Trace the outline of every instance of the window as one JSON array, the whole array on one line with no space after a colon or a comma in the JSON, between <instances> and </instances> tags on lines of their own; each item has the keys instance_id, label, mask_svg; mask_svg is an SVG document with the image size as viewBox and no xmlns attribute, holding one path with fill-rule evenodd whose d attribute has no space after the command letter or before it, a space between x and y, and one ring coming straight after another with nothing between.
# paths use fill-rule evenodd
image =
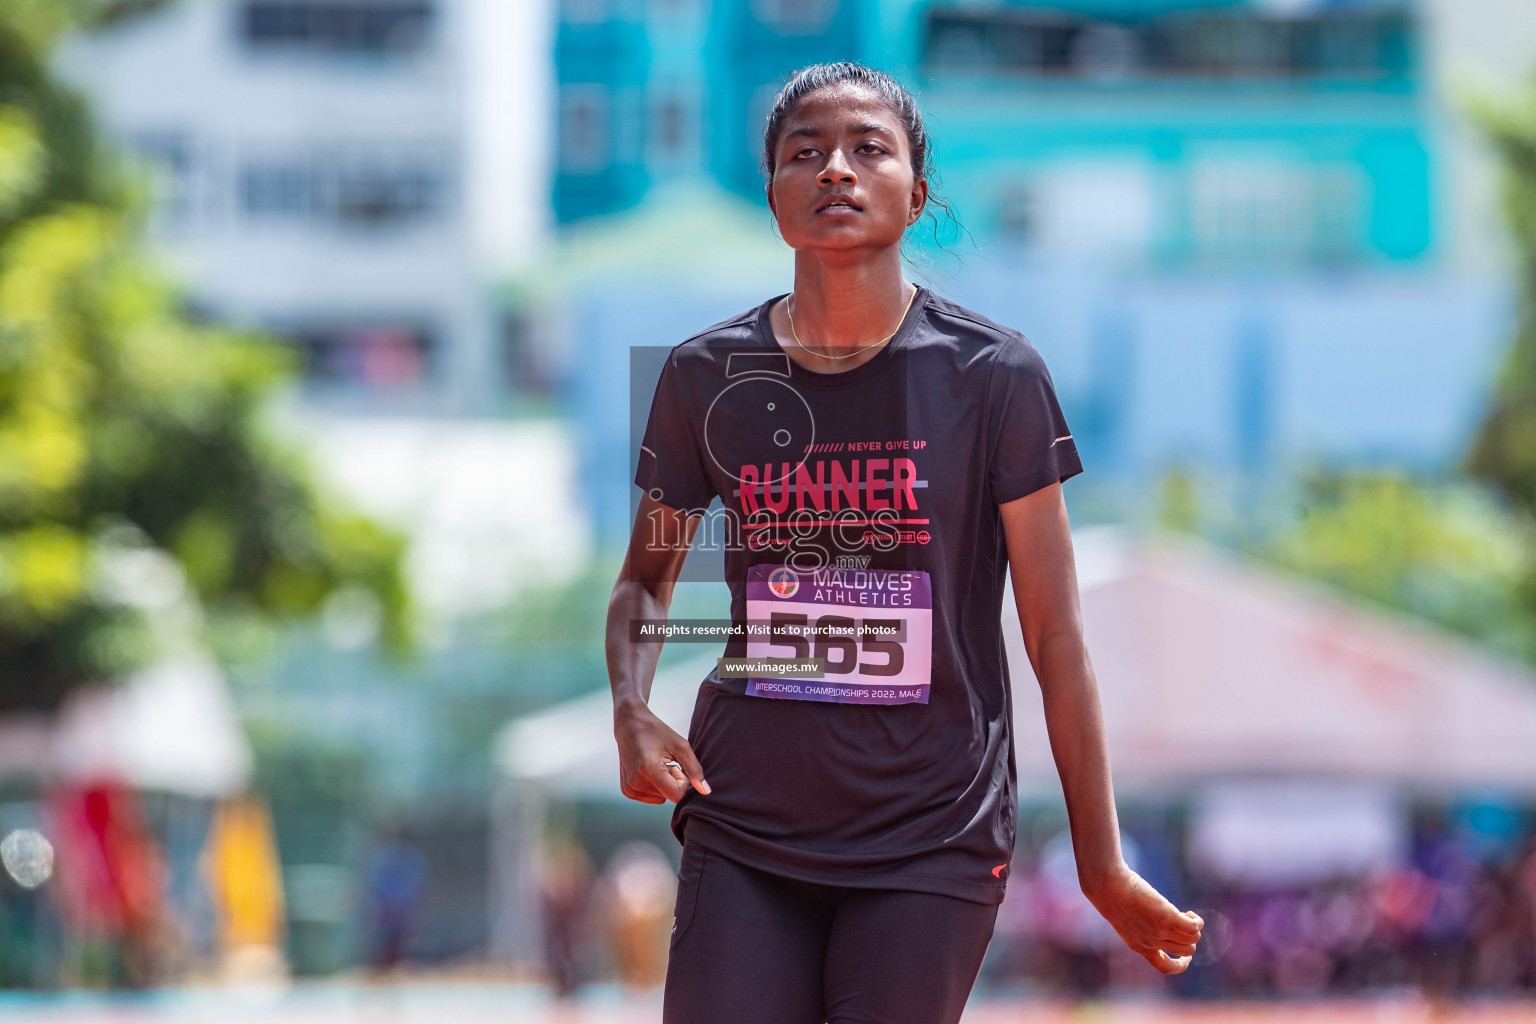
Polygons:
<instances>
[{"instance_id":1,"label":"window","mask_svg":"<svg viewBox=\"0 0 1536 1024\"><path fill-rule=\"evenodd\" d=\"M275 332L290 339L306 356L306 374L311 381L324 384L358 385L383 389L407 387L424 383L433 374L436 342L432 332L420 324L383 318L379 322L321 324L279 329Z\"/></svg>"},{"instance_id":2,"label":"window","mask_svg":"<svg viewBox=\"0 0 1536 1024\"><path fill-rule=\"evenodd\" d=\"M560 0L560 16L565 22L575 24L592 24L604 22L610 18L609 0Z\"/></svg>"},{"instance_id":3,"label":"window","mask_svg":"<svg viewBox=\"0 0 1536 1024\"><path fill-rule=\"evenodd\" d=\"M501 328L505 381L509 393L535 397L553 397L557 385L547 354L540 348L534 319L528 312L521 310L508 310L502 315Z\"/></svg>"},{"instance_id":4,"label":"window","mask_svg":"<svg viewBox=\"0 0 1536 1024\"><path fill-rule=\"evenodd\" d=\"M648 155L650 163L659 169L690 167L697 162L699 113L697 105L697 91L682 86L657 90L650 100L648 141Z\"/></svg>"},{"instance_id":5,"label":"window","mask_svg":"<svg viewBox=\"0 0 1536 1024\"><path fill-rule=\"evenodd\" d=\"M1136 71L1142 62L1141 43L1135 32L1125 27L1105 22L1091 23L1072 35L1068 44L1070 65L1083 77L1098 78L1124 77Z\"/></svg>"},{"instance_id":6,"label":"window","mask_svg":"<svg viewBox=\"0 0 1536 1024\"><path fill-rule=\"evenodd\" d=\"M786 33L806 34L824 31L838 7L838 0L751 0L751 7L758 21L765 25Z\"/></svg>"},{"instance_id":7,"label":"window","mask_svg":"<svg viewBox=\"0 0 1536 1024\"><path fill-rule=\"evenodd\" d=\"M974 8L945 5L929 8L925 22L923 52L924 71L1001 72L1042 76L1119 77L1134 73L1167 77L1231 77L1385 79L1410 72L1413 26L1406 4L1380 3L1356 8L1320 8L1288 13L1249 6L1175 10L1132 22L1054 10L1005 6Z\"/></svg>"},{"instance_id":8,"label":"window","mask_svg":"<svg viewBox=\"0 0 1536 1024\"><path fill-rule=\"evenodd\" d=\"M1198 256L1211 259L1252 258L1290 260L1337 257L1350 255L1359 244L1358 226L1362 208L1362 188L1357 168L1345 163L1308 163L1304 159L1258 155L1213 156L1196 158L1190 169L1190 232Z\"/></svg>"},{"instance_id":9,"label":"window","mask_svg":"<svg viewBox=\"0 0 1536 1024\"><path fill-rule=\"evenodd\" d=\"M399 55L417 52L425 46L435 15L434 5L426 0L245 0L240 21L241 36L248 48L262 50L289 50L380 55Z\"/></svg>"},{"instance_id":10,"label":"window","mask_svg":"<svg viewBox=\"0 0 1536 1024\"><path fill-rule=\"evenodd\" d=\"M663 175L698 170L703 160L703 116L704 90L699 84L685 82L676 82L653 86L647 104L646 157L648 167L655 173Z\"/></svg>"},{"instance_id":11,"label":"window","mask_svg":"<svg viewBox=\"0 0 1536 1024\"><path fill-rule=\"evenodd\" d=\"M566 84L561 88L559 134L559 161L561 170L570 173L590 173L604 169L611 162L610 129L610 103L607 89L602 84Z\"/></svg>"},{"instance_id":12,"label":"window","mask_svg":"<svg viewBox=\"0 0 1536 1024\"><path fill-rule=\"evenodd\" d=\"M658 101L654 109L653 126L653 136L658 149L664 153L675 153L683 149L687 142L688 126L687 119L688 111L681 99L675 96L665 96Z\"/></svg>"},{"instance_id":13,"label":"window","mask_svg":"<svg viewBox=\"0 0 1536 1024\"><path fill-rule=\"evenodd\" d=\"M614 160L623 163L637 163L643 160L646 129L646 98L640 85L624 85L611 90L612 112L611 124Z\"/></svg>"},{"instance_id":14,"label":"window","mask_svg":"<svg viewBox=\"0 0 1536 1024\"><path fill-rule=\"evenodd\" d=\"M256 219L308 219L316 214L314 169L305 162L261 162L246 166L241 176L240 190L242 207L247 215Z\"/></svg>"},{"instance_id":15,"label":"window","mask_svg":"<svg viewBox=\"0 0 1536 1024\"><path fill-rule=\"evenodd\" d=\"M448 173L441 159L428 154L396 153L329 153L264 157L247 162L240 177L240 203L246 215L255 220L327 223L343 227L371 229L400 226L432 219L446 210Z\"/></svg>"},{"instance_id":16,"label":"window","mask_svg":"<svg viewBox=\"0 0 1536 1024\"><path fill-rule=\"evenodd\" d=\"M765 82L754 89L747 102L747 115L745 120L746 138L746 152L752 154L754 163L762 162L763 137L764 127L777 95L787 81L787 77L782 80Z\"/></svg>"},{"instance_id":17,"label":"window","mask_svg":"<svg viewBox=\"0 0 1536 1024\"><path fill-rule=\"evenodd\" d=\"M382 162L347 163L337 168L334 177L334 203L331 214L338 223L351 226L372 227L423 219L440 208L441 182L433 169L419 164L392 165Z\"/></svg>"},{"instance_id":18,"label":"window","mask_svg":"<svg viewBox=\"0 0 1536 1024\"><path fill-rule=\"evenodd\" d=\"M1191 234L1198 251L1213 256L1287 250L1294 251L1301 248L1305 210L1304 180L1297 167L1278 160L1231 158L1198 160L1191 166Z\"/></svg>"},{"instance_id":19,"label":"window","mask_svg":"<svg viewBox=\"0 0 1536 1024\"><path fill-rule=\"evenodd\" d=\"M1157 192L1153 165L1138 153L1117 154L1105 152L1091 157L1065 157L1033 169L1028 180L1027 240L1055 254L1099 260L1138 260L1147 252L1153 240Z\"/></svg>"},{"instance_id":20,"label":"window","mask_svg":"<svg viewBox=\"0 0 1536 1024\"><path fill-rule=\"evenodd\" d=\"M996 203L996 224L999 237L1010 241L1025 242L1032 240L1037 228L1036 197L1026 181L1006 181L999 187Z\"/></svg>"},{"instance_id":21,"label":"window","mask_svg":"<svg viewBox=\"0 0 1536 1024\"><path fill-rule=\"evenodd\" d=\"M647 11L652 18L657 21L673 23L687 23L699 21L705 16L708 0L647 0Z\"/></svg>"}]
</instances>

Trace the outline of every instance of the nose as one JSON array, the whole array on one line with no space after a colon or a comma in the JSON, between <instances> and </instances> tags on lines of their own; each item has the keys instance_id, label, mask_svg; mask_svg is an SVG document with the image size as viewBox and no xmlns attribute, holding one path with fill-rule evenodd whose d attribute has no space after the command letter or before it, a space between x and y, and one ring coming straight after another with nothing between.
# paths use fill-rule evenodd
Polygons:
<instances>
[{"instance_id":1,"label":"nose","mask_svg":"<svg viewBox=\"0 0 1536 1024\"><path fill-rule=\"evenodd\" d=\"M819 178L820 184L830 184L836 181L852 183L855 179L851 164L844 155L841 147L833 147Z\"/></svg>"}]
</instances>

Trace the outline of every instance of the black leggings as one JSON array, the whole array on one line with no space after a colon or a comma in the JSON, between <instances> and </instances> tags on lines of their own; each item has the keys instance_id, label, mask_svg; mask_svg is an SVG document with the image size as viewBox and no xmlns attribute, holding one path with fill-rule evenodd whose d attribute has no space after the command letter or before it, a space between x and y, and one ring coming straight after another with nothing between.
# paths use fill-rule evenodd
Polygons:
<instances>
[{"instance_id":1,"label":"black leggings","mask_svg":"<svg viewBox=\"0 0 1536 1024\"><path fill-rule=\"evenodd\" d=\"M664 994L663 1024L953 1024L959 1020L992 934L998 907L947 896L901 890L852 888L796 881L756 869L685 842Z\"/></svg>"}]
</instances>

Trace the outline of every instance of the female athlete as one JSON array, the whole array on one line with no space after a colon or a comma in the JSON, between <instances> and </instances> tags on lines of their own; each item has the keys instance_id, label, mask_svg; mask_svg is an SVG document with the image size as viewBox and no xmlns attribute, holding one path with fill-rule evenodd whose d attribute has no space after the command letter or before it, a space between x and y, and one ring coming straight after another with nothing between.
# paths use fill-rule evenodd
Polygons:
<instances>
[{"instance_id":1,"label":"female athlete","mask_svg":"<svg viewBox=\"0 0 1536 1024\"><path fill-rule=\"evenodd\" d=\"M900 241L929 203L929 141L912 96L890 76L857 64L836 62L802 69L779 92L763 134L768 203L784 241L795 251L793 290L702 331L671 349L657 386L635 475L644 495L608 612L606 643L624 795L646 803L675 802L671 824L683 853L662 1012L667 1024L934 1024L958 1021L992 933L1013 853L1017 813L1011 691L1001 632L1004 580L1009 570L1028 655L1043 692L1049 739L1064 791L1081 890L1127 944L1165 975L1188 967L1204 922L1167 901L1123 861L1094 673L1084 646L1062 482L1082 469L1043 360L1025 336L903 278ZM685 554L701 521L723 553L734 627L719 665L702 682L686 740L646 706L661 643L631 632L634 620L664 620Z\"/></svg>"}]
</instances>

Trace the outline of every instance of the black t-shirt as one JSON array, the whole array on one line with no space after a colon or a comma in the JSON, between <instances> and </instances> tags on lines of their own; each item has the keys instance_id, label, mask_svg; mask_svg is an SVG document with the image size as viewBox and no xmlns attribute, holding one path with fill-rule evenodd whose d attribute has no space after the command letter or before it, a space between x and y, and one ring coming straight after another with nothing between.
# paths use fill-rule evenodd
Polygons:
<instances>
[{"instance_id":1,"label":"black t-shirt","mask_svg":"<svg viewBox=\"0 0 1536 1024\"><path fill-rule=\"evenodd\" d=\"M687 736L713 789L707 796L690 789L673 810L673 833L729 857L785 876L838 885L928 891L985 903L1001 902L1014 843L1017 808L1011 689L1001 630L1007 555L997 506L1079 473L1082 466L1043 359L1025 336L920 286L896 334L871 359L844 372L814 373L790 360L772 334L767 312L781 295L675 345L659 377L634 481L668 507L703 511L717 494L723 503L698 527L706 542L722 547L734 622L746 628L775 618L774 608L811 609L797 621L853 625L855 640L795 643L792 628L755 641L736 636L725 644L726 658L823 656L829 672L822 679L738 678L712 670L702 682ZM875 622L898 625L895 644L873 634Z\"/></svg>"}]
</instances>

